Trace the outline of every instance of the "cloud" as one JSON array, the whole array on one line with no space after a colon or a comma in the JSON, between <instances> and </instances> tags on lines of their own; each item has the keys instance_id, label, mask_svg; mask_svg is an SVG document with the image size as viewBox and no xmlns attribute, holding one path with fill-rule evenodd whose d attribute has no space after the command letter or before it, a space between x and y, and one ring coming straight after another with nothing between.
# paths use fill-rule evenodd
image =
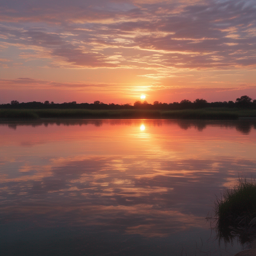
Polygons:
<instances>
[{"instance_id":1,"label":"cloud","mask_svg":"<svg viewBox=\"0 0 256 256\"><path fill-rule=\"evenodd\" d=\"M174 67L178 69L184 68L195 69L216 69L246 67L256 67L256 38L255 19L256 13L255 2L242 0L224 1L168 1L162 2L156 1L152 3L124 1L113 2L109 1L84 1L76 0L71 7L68 1L62 2L56 1L51 2L47 0L44 4L37 0L32 6L29 1L24 1L22 7L18 1L2 3L5 9L2 20L6 20L5 27L1 28L2 34L8 37L4 42L20 45L43 48L50 58L54 59L59 66L63 66L64 62L72 66L87 67L91 68L98 67L136 67L137 58L131 49L138 49L151 58L153 53L160 53L164 56L160 58L158 63L167 68ZM130 49L130 56L116 62L110 61L113 54L113 47L121 49ZM151 60L146 63L141 63L140 68L159 68ZM8 23L8 18L20 18L19 24L15 21ZM37 20L37 26L30 22L33 17ZM49 20L54 22L53 26L48 25Z\"/></svg>"},{"instance_id":2,"label":"cloud","mask_svg":"<svg viewBox=\"0 0 256 256\"><path fill-rule=\"evenodd\" d=\"M73 22L100 21L112 20L116 17L120 16L120 14L131 13L137 8L129 1L118 1L114 2L110 1L94 0L96 1L87 0L83 1L79 0L75 0L71 3L70 1L58 1L60 0L51 1L47 0L43 2L39 1L33 1L33 2L26 0L21 4L20 1L15 0L11 2L7 2L2 0L1 5L0 19L12 22L24 21L29 22L38 22L43 21L57 24Z\"/></svg>"},{"instance_id":3,"label":"cloud","mask_svg":"<svg viewBox=\"0 0 256 256\"><path fill-rule=\"evenodd\" d=\"M22 29L18 29L8 28L8 26L2 26L0 29L0 33L5 34L9 34L9 38L10 39L6 40L7 45L15 45L23 47L21 48L31 46L32 50L34 46L38 48L34 48L35 51L40 51L52 58L57 57L62 59L55 62L60 63L65 66L65 62L69 64L74 66L91 67L115 67L116 65L108 62L106 58L102 54L93 52L87 51L80 46L75 46L68 42L64 40L63 36L56 33L52 33L33 29L31 30L23 31Z\"/></svg>"},{"instance_id":4,"label":"cloud","mask_svg":"<svg viewBox=\"0 0 256 256\"><path fill-rule=\"evenodd\" d=\"M75 49L73 46L69 45L70 46L64 46L60 48L53 50L52 55L64 58L67 62L72 64L73 65L84 67L116 67L117 65L110 63L107 62L104 56L104 55L96 53L84 52L83 51L79 49Z\"/></svg>"},{"instance_id":5,"label":"cloud","mask_svg":"<svg viewBox=\"0 0 256 256\"><path fill-rule=\"evenodd\" d=\"M255 27L255 23L252 18L256 15L256 9L251 5L244 8L240 1L229 1L225 3L211 1L210 4L188 6L181 12L175 15L171 15L163 18L156 22L151 24L154 30L156 30L168 33L173 33L162 36L142 35L135 38L136 44L144 49L161 50L172 53L165 63L167 65L194 68L218 68L234 66L255 65L255 49L256 45L255 34L251 34L248 30L251 26ZM172 60L171 56L177 56ZM239 60L243 55L243 61ZM179 54L183 52L188 54Z\"/></svg>"},{"instance_id":6,"label":"cloud","mask_svg":"<svg viewBox=\"0 0 256 256\"><path fill-rule=\"evenodd\" d=\"M115 90L119 87L118 86L113 84L94 84L79 82L81 83L75 83L69 82L71 83L65 83L50 81L36 79L28 78L18 78L16 79L0 79L0 88L3 89L7 89L11 87L14 88L21 90L32 89L53 89L57 88L62 89L86 89L87 91L91 89L102 89L106 88Z\"/></svg>"}]
</instances>

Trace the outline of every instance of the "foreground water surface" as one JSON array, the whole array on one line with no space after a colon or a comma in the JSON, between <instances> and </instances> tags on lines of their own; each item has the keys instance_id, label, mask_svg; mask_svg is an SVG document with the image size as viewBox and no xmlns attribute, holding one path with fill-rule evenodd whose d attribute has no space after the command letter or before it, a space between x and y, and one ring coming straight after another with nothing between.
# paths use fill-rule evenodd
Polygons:
<instances>
[{"instance_id":1,"label":"foreground water surface","mask_svg":"<svg viewBox=\"0 0 256 256\"><path fill-rule=\"evenodd\" d=\"M242 245L235 239L232 244L225 244L217 238L212 222L207 221L206 217L213 216L215 199L222 191L235 185L239 177L251 179L256 177L256 124L250 121L197 121L163 120L45 120L30 122L14 121L0 122L0 249L1 255L40 255L195 255L232 255L246 248L247 244Z\"/></svg>"}]
</instances>

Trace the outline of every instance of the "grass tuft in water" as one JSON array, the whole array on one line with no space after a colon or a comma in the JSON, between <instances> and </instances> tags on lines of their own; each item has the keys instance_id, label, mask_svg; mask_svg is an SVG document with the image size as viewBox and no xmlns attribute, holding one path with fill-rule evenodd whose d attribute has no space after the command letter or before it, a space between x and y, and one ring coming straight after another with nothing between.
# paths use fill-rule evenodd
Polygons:
<instances>
[{"instance_id":1,"label":"grass tuft in water","mask_svg":"<svg viewBox=\"0 0 256 256\"><path fill-rule=\"evenodd\" d=\"M245 179L240 179L238 185L231 189L226 190L223 194L221 198L216 200L215 205L215 212L217 219L217 231L219 238L224 238L224 241L230 241L236 236L240 237L241 242L249 241L250 240L255 239L256 229L256 181L251 181L249 182Z\"/></svg>"},{"instance_id":2,"label":"grass tuft in water","mask_svg":"<svg viewBox=\"0 0 256 256\"><path fill-rule=\"evenodd\" d=\"M256 181L249 182L245 179L240 179L238 184L235 188L226 190L221 199L217 200L216 214L220 221L233 221L239 216L247 215L252 216L256 214Z\"/></svg>"}]
</instances>

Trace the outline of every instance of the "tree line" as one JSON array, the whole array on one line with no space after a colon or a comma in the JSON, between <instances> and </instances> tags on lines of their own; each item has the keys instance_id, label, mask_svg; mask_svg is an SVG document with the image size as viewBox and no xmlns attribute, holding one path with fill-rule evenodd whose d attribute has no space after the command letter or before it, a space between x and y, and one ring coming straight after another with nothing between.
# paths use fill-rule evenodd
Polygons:
<instances>
[{"instance_id":1,"label":"tree line","mask_svg":"<svg viewBox=\"0 0 256 256\"><path fill-rule=\"evenodd\" d=\"M109 109L107 110L116 109L148 109L171 110L191 109L206 108L247 108L256 109L256 100L252 100L248 95L244 95L234 101L214 102L208 102L204 99L197 99L193 102L189 100L185 99L179 102L163 103L155 100L153 104L151 104L146 101L136 101L133 105L129 104L116 104L112 103L108 104L98 101L94 101L94 103L77 103L76 101L60 103L48 102L50 101L40 102L35 101L31 102L21 102L14 100L7 104L1 104L0 108L5 109L97 109Z\"/></svg>"}]
</instances>

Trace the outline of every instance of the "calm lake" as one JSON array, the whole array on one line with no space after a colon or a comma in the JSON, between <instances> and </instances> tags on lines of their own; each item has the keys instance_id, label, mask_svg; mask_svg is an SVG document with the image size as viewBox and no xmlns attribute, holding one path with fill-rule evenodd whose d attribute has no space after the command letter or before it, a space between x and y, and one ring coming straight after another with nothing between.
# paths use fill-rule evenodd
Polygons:
<instances>
[{"instance_id":1,"label":"calm lake","mask_svg":"<svg viewBox=\"0 0 256 256\"><path fill-rule=\"evenodd\" d=\"M95 255L189 255L232 255L248 247L246 243L242 246L236 238L232 244L220 242L214 229L214 221L208 221L206 217L214 216L214 200L227 188L233 187L237 182L239 177L251 179L256 177L256 123L248 120L238 121L200 121L166 120L46 120L33 122L15 121L0 121L0 255L10 256Z\"/></svg>"}]
</instances>

